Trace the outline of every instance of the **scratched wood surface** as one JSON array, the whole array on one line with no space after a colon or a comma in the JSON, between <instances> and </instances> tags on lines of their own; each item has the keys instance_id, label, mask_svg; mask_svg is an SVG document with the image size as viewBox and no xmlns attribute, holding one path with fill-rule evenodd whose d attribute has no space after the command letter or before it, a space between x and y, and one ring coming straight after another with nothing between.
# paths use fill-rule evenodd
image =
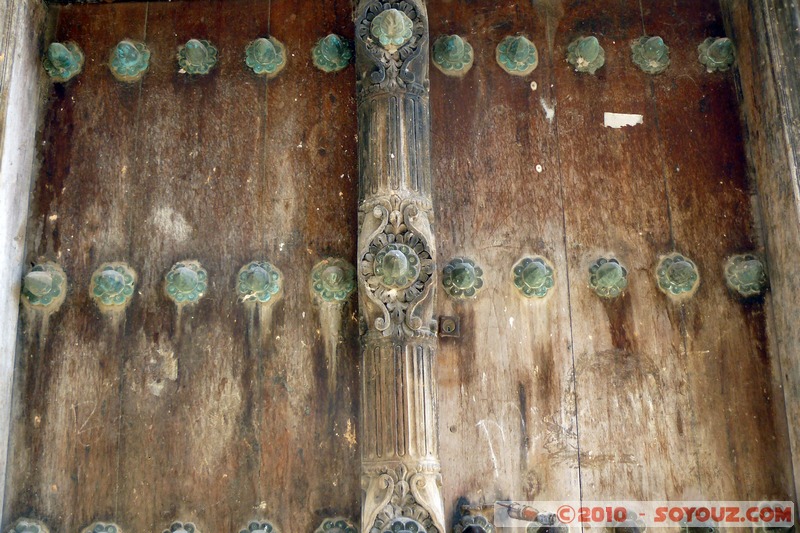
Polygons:
<instances>
[{"instance_id":1,"label":"scratched wood surface","mask_svg":"<svg viewBox=\"0 0 800 533\"><path fill-rule=\"evenodd\" d=\"M335 391L329 393L320 315L309 294L308 275L314 263L331 254L353 260L356 234L356 126L353 70L329 76L312 68L308 50L329 31L352 37L351 2L200 0L190 2L54 7L56 39L79 41L88 55L83 75L51 92L42 140L42 159L28 231L28 258L59 260L71 279L65 306L45 324L23 317L5 521L25 515L44 519L54 531L76 531L95 520L117 520L127 532L161 531L173 520L194 521L202 531L238 531L254 518L269 518L285 532L312 531L325 515L359 516L358 345L353 302L345 307ZM455 302L439 290L438 313L460 317L461 337L441 339L438 360L441 456L447 517L454 521L462 504L492 504L496 499L785 498L791 487L782 396L773 393L772 358L767 351L763 303L741 304L727 292L720 273L726 254L757 248L732 76L705 74L696 59L696 44L722 31L715 1L671 1L656 12L633 0L520 2L506 5L450 0L429 5L431 35L459 33L474 45L476 65L460 80L430 69L438 263L469 256L483 268L486 287L474 302ZM93 269L109 260L127 260L139 275L139 290L119 324L101 316L86 293ZM240 266L253 259L269 259L285 274L285 296L263 317L235 300L234 280ZM701 268L702 283L694 301L674 305L656 289L653 272L660 253L686 252ZM212 279L203 301L179 313L163 293L163 276L176 260L199 259ZM109 49L123 37L144 38L153 52L152 68L138 84L118 84L105 67ZM289 62L281 77L269 82L252 75L242 63L247 42L269 32L288 46ZM512 285L512 265L527 255L542 255L554 266L556 286L544 301L525 301ZM510 77L495 64L494 47L504 36L521 32L533 40L541 53L539 68L528 78ZM598 256L618 257L630 271L630 288L618 302L603 302L588 288L588 267ZM648 77L630 62L630 41L644 31L662 34L671 48L673 65L664 75ZM220 48L220 64L205 78L177 74L176 48L191 37L208 38ZM597 34L606 50L606 65L595 77L574 73L564 59L566 44L583 34ZM620 130L602 127L604 111L643 114L644 124Z\"/></svg>"}]
</instances>

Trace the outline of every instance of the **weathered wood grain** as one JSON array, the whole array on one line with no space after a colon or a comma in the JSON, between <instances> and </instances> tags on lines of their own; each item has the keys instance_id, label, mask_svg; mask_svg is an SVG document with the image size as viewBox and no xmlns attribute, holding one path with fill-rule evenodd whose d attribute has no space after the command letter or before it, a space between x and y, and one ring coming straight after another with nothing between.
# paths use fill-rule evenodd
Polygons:
<instances>
[{"instance_id":1,"label":"weathered wood grain","mask_svg":"<svg viewBox=\"0 0 800 533\"><path fill-rule=\"evenodd\" d=\"M551 113L557 109L553 88L553 58L545 36L552 33L556 14L523 2L504 6L456 2L430 6L431 36L457 32L468 40L475 50L474 66L463 79L450 78L432 69L431 82L433 153L439 266L458 256L470 257L483 268L486 287L475 301L455 302L440 290L437 303L440 314L459 316L462 337L441 339L439 365L440 432L446 514L456 519L460 503L491 504L497 499L541 500L579 497L577 445L564 240L558 156ZM526 300L514 287L512 269L516 262L527 255L542 255L555 265L556 285L545 301ZM495 47L505 36L523 32L538 45L541 60L537 70L527 78L511 77L495 62Z\"/></svg>"},{"instance_id":2,"label":"weathered wood grain","mask_svg":"<svg viewBox=\"0 0 800 533\"><path fill-rule=\"evenodd\" d=\"M757 245L752 216L740 216L750 211L751 205L735 91L731 73L708 74L698 60L697 46L707 37L720 36L723 32L718 2L674 2L669 9L655 9L646 6L643 13L646 31L663 37L671 46L672 67L653 82L653 100L657 109L675 248L695 260L701 273L701 285L694 297L682 306L686 352L688 396L694 407L692 430L697 443L698 482L702 497L743 500L790 499L792 482L783 397L772 388L772 362L767 353L763 302L743 303L726 288L722 266L729 255L753 250Z\"/></svg>"},{"instance_id":3,"label":"weathered wood grain","mask_svg":"<svg viewBox=\"0 0 800 533\"><path fill-rule=\"evenodd\" d=\"M685 397L685 373L679 311L657 289L653 272L659 255L671 249L670 223L655 110L648 96L651 79L631 62L630 43L643 34L638 0L571 5L560 22L556 45L563 62L556 65L555 74L559 108L556 115L564 186L573 342L575 362L582 495L586 500L682 498L695 483L691 435L684 429L691 424L691 406ZM629 271L629 288L618 299L603 301L589 286L589 266L600 257L616 257ZM606 64L593 76L576 72L563 59L563 52L573 39L589 34L597 36L605 50ZM604 127L604 112L642 114L645 124L617 129Z\"/></svg>"},{"instance_id":4,"label":"weathered wood grain","mask_svg":"<svg viewBox=\"0 0 800 533\"><path fill-rule=\"evenodd\" d=\"M12 440L12 462L4 520L9 521L25 514L46 520L55 531L77 530L97 517L113 516L117 503L120 388L123 372L126 323L117 324L101 316L87 292L91 275L101 262L126 258L130 240L127 222L131 207L123 200L137 179L132 171L137 89L118 86L104 65L121 31L133 38L143 37L146 6L133 4L91 12L63 7L56 32L60 39L84 42L83 35L93 35L93 46L85 46L86 62L83 74L68 84L53 86L42 144L43 162L28 224L27 258L31 263L41 258L60 262L69 277L69 292L61 310L50 318L48 325L29 313L24 321L24 342L19 346L17 399L19 403Z\"/></svg>"},{"instance_id":5,"label":"weathered wood grain","mask_svg":"<svg viewBox=\"0 0 800 533\"><path fill-rule=\"evenodd\" d=\"M797 174L798 143L797 114L800 103L797 99L796 83L797 69L793 68L791 59L796 53L792 12L797 8L784 1L757 3L735 0L724 0L721 4L726 30L737 46L736 80L741 107L751 189L756 193L770 278L771 290L765 306L768 317L768 348L776 381L771 392L774 402L780 394L784 396L792 450L795 494L796 501L800 479L800 426L792 421L800 419L800 369L797 346L800 341L797 312L800 301L800 273L795 265L800 252L800 221L798 206L800 199Z\"/></svg>"},{"instance_id":6,"label":"weathered wood grain","mask_svg":"<svg viewBox=\"0 0 800 533\"><path fill-rule=\"evenodd\" d=\"M345 309L335 394L328 394L321 319L308 290L311 266L329 254L354 259L356 227L356 106L353 68L329 76L312 68L309 51L315 41L332 31L352 38L352 2L199 0L188 2L59 7L56 39L77 39L87 54L86 72L51 95L28 234L28 260L44 257L62 262L73 285L62 310L51 318L46 338L40 325L27 321L18 356L15 417L4 523L24 514L42 518L56 531L74 531L96 519L115 519L128 531L159 531L175 519L194 520L202 531L238 531L250 518L270 518L286 532L313 530L325 515L359 517L358 346L353 304ZM635 1L516 3L502 6L452 0L429 5L431 36L459 33L475 47L475 67L461 80L431 70L432 148L439 267L457 255L471 257L484 269L486 287L474 302L454 302L440 290L438 313L461 317L461 337L441 339L439 358L440 446L447 517L455 519L463 502L492 504L496 499L749 498L790 497L789 456L781 401L772 381L774 352L766 349L764 304L742 305L727 293L720 268L726 254L757 246L731 76L705 74L696 60L696 46L710 32L722 32L714 2L672 2L659 11ZM119 327L101 316L88 296L89 277L101 261L127 260L140 275L139 290ZM243 263L267 258L283 271L285 294L264 320L235 299L235 276ZM702 286L692 302L671 304L655 287L654 270L659 253L684 251L701 266ZM212 278L204 300L179 314L163 293L163 277L175 261L192 258L202 262ZM124 37L144 39L153 51L152 67L140 84L118 84L105 66L110 48ZM524 300L512 285L512 267L522 256L544 255L556 269L556 286L545 301ZM604 304L587 286L589 262L605 254L614 254L630 269L630 287L622 300ZM251 74L242 61L247 42L270 33L287 45L289 63L278 78L268 82ZM540 67L528 78L510 77L495 62L495 46L504 36L524 32L540 49ZM673 67L658 77L646 75L630 62L630 41L644 31L662 34L672 49ZM195 78L177 73L176 48L192 37L207 38L220 48L220 63L210 76ZM597 34L606 50L606 66L593 77L574 73L564 59L566 45L578 35ZM619 130L602 128L603 111L644 114L644 125ZM789 201L776 189L758 185L763 197ZM768 220L774 227L782 215L767 204Z\"/></svg>"}]
</instances>

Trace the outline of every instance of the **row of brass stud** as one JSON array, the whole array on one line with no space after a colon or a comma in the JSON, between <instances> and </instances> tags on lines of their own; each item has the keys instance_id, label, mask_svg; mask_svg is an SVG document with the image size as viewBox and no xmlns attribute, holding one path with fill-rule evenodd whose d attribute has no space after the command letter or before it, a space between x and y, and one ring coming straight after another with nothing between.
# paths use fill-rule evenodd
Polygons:
<instances>
[{"instance_id":1,"label":"row of brass stud","mask_svg":"<svg viewBox=\"0 0 800 533\"><path fill-rule=\"evenodd\" d=\"M525 35L507 36L496 47L496 61L509 75L524 76L530 74L538 66L539 56L536 46ZM151 53L145 43L125 38L110 52L109 67L119 81L132 82L141 78L149 67ZM473 47L460 35L443 35L434 42L431 55L434 65L447 75L461 76L471 68L474 60ZM256 74L272 78L282 70L288 60L285 45L273 37L261 37L249 43L245 51L244 62ZM85 54L75 42L54 42L49 45L42 63L53 81L65 82L76 76L83 68ZM317 42L310 52L314 65L324 72L336 72L345 68L354 58L352 43L339 35L329 34ZM196 75L208 74L218 61L218 49L206 39L191 39L178 49L177 60L180 73ZM652 74L662 73L670 64L669 48L659 36L644 36L631 43L632 61L643 71ZM593 74L605 64L605 52L596 36L578 38L567 46L566 58L576 71ZM707 38L698 46L699 60L709 72L729 70L734 61L734 48L730 38ZM393 36L380 29L373 32L377 42L391 42Z\"/></svg>"},{"instance_id":2,"label":"row of brass stud","mask_svg":"<svg viewBox=\"0 0 800 533\"><path fill-rule=\"evenodd\" d=\"M357 533L356 527L348 519L340 517L324 519L314 533ZM10 530L10 533L50 533L50 529L42 522L34 519L20 518ZM246 528L241 529L238 533L279 533L278 529L269 521L250 521ZM116 524L104 522L96 522L81 531L81 533L125 533L125 530ZM201 533L193 523L176 521L161 533Z\"/></svg>"},{"instance_id":3,"label":"row of brass stud","mask_svg":"<svg viewBox=\"0 0 800 533\"><path fill-rule=\"evenodd\" d=\"M126 263L103 263L91 276L90 293L102 310L124 310L134 294L137 275ZM42 262L25 275L22 293L27 304L35 308L55 309L64 301L67 279L62 268L56 263ZM323 302L343 302L355 291L355 268L346 261L338 258L328 258L314 265L311 274L311 286L314 296ZM279 269L267 261L253 261L243 266L237 276L237 294L243 302L267 303L282 293L283 277ZM673 253L662 258L655 271L659 289L670 297L681 299L693 295L701 279L696 264L684 255ZM739 254L729 257L723 268L728 287L744 298L762 295L769 283L764 262L755 254ZM165 293L177 305L197 303L207 290L208 273L197 260L185 260L175 264L165 276ZM537 256L523 258L513 266L513 283L522 295L528 298L545 298L555 285L553 268L547 259ZM442 284L446 293L454 299L473 299L484 286L483 269L470 258L456 257L443 267ZM628 270L618 259L602 257L592 263L588 271L588 284L601 298L617 298L628 288ZM377 268L387 276L394 270Z\"/></svg>"},{"instance_id":4,"label":"row of brass stud","mask_svg":"<svg viewBox=\"0 0 800 533\"><path fill-rule=\"evenodd\" d=\"M90 283L90 294L102 310L122 310L128 305L135 291L137 274L130 266L121 262L103 263L92 275ZM66 295L67 279L65 272L57 263L43 262L34 266L24 277L22 292L25 302L34 308L55 309L62 303ZM355 289L355 269L348 262L338 258L328 258L314 265L311 274L311 288L315 297L324 302L340 302L346 300ZM252 261L242 267L237 275L236 289L241 302L266 303L278 297L282 291L283 276L279 269L267 261ZM165 293L177 305L197 303L204 295L208 284L208 272L197 260L184 260L175 264L165 276Z\"/></svg>"},{"instance_id":5,"label":"row of brass stud","mask_svg":"<svg viewBox=\"0 0 800 533\"><path fill-rule=\"evenodd\" d=\"M655 271L658 288L668 296L677 299L684 299L694 294L700 282L700 275L696 264L686 256L676 253L661 257ZM748 253L730 256L723 267L727 286L743 298L755 297L764 293L768 285L767 271L763 262L757 255ZM513 283L522 295L528 298L545 298L555 285L553 267L547 259L536 256L523 258L513 266ZM472 259L457 257L449 262L443 269L442 283L447 294L454 299L465 299L474 298L484 286L483 271ZM601 257L592 263L588 270L588 284L599 297L609 299L618 297L628 288L628 269L615 257Z\"/></svg>"}]
</instances>

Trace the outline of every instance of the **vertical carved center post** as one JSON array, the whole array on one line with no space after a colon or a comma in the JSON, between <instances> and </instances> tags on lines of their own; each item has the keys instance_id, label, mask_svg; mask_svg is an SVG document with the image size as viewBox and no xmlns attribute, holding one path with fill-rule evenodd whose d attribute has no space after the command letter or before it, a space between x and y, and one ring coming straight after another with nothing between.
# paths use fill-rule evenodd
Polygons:
<instances>
[{"instance_id":1,"label":"vertical carved center post","mask_svg":"<svg viewBox=\"0 0 800 533\"><path fill-rule=\"evenodd\" d=\"M437 342L433 306L436 282L430 162L430 115L428 95L428 66L429 40L427 14L423 0L382 1L361 0L356 13L356 57L359 135L359 203L358 272L362 349L362 533L404 531L445 533L437 432L438 418L434 364Z\"/></svg>"}]
</instances>

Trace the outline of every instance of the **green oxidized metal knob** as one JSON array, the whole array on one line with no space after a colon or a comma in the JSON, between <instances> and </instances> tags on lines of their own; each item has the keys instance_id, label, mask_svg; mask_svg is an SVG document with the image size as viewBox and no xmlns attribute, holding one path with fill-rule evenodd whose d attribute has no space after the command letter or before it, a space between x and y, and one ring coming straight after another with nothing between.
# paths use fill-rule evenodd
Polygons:
<instances>
[{"instance_id":1,"label":"green oxidized metal knob","mask_svg":"<svg viewBox=\"0 0 800 533\"><path fill-rule=\"evenodd\" d=\"M122 530L116 524L106 523L97 522L83 531L83 533L122 533Z\"/></svg>"},{"instance_id":2,"label":"green oxidized metal knob","mask_svg":"<svg viewBox=\"0 0 800 533\"><path fill-rule=\"evenodd\" d=\"M372 21L370 27L370 32L372 36L383 48L392 53L409 41L413 34L413 21L402 11L393 8L384 11L377 15Z\"/></svg>"},{"instance_id":3,"label":"green oxidized metal knob","mask_svg":"<svg viewBox=\"0 0 800 533\"><path fill-rule=\"evenodd\" d=\"M194 303L201 299L205 293L207 286L207 272L197 261L187 260L175 264L166 276L166 293L174 302L180 305L183 304Z\"/></svg>"},{"instance_id":4,"label":"green oxidized metal knob","mask_svg":"<svg viewBox=\"0 0 800 533\"><path fill-rule=\"evenodd\" d=\"M567 61L574 67L576 71L594 74L596 70L603 66L605 61L605 53L597 38L593 36L581 37L569 44L567 51Z\"/></svg>"},{"instance_id":5,"label":"green oxidized metal knob","mask_svg":"<svg viewBox=\"0 0 800 533\"><path fill-rule=\"evenodd\" d=\"M338 35L334 34L330 34L319 40L312 49L312 59L315 66L322 71L330 73L342 70L350 63L353 57L352 47L349 41Z\"/></svg>"},{"instance_id":6,"label":"green oxidized metal knob","mask_svg":"<svg viewBox=\"0 0 800 533\"><path fill-rule=\"evenodd\" d=\"M31 519L19 519L15 524L13 528L10 529L10 533L49 533L49 528L39 521Z\"/></svg>"},{"instance_id":7,"label":"green oxidized metal knob","mask_svg":"<svg viewBox=\"0 0 800 533\"><path fill-rule=\"evenodd\" d=\"M659 288L665 293L670 296L677 297L687 297L692 295L699 283L699 275L698 270L694 262L682 255L678 254L671 254L662 259L657 268L656 274Z\"/></svg>"},{"instance_id":8,"label":"green oxidized metal knob","mask_svg":"<svg viewBox=\"0 0 800 533\"><path fill-rule=\"evenodd\" d=\"M636 41L631 45L633 62L643 71L650 74L657 74L663 72L670 65L669 48L661 37L655 36L651 37L643 36Z\"/></svg>"},{"instance_id":9,"label":"green oxidized metal knob","mask_svg":"<svg viewBox=\"0 0 800 533\"><path fill-rule=\"evenodd\" d=\"M274 533L275 529L273 525L269 522L265 521L261 522L257 521L253 521L249 523L247 528L240 531L240 533Z\"/></svg>"},{"instance_id":10,"label":"green oxidized metal knob","mask_svg":"<svg viewBox=\"0 0 800 533\"><path fill-rule=\"evenodd\" d=\"M699 62L706 67L707 72L726 71L730 69L734 62L735 56L735 51L732 41L727 38L724 37L720 38L708 38L698 46L699 58Z\"/></svg>"},{"instance_id":11,"label":"green oxidized metal knob","mask_svg":"<svg viewBox=\"0 0 800 533\"><path fill-rule=\"evenodd\" d=\"M286 51L284 45L279 41L273 37L267 38L260 38L253 41L247 46L245 53L245 62L253 71L256 75L263 75L270 79L274 77L286 66Z\"/></svg>"},{"instance_id":12,"label":"green oxidized metal knob","mask_svg":"<svg viewBox=\"0 0 800 533\"><path fill-rule=\"evenodd\" d=\"M472 67L474 55L472 47L469 43L457 35L445 35L434 41L432 56L434 64L440 71L449 76L462 76Z\"/></svg>"},{"instance_id":13,"label":"green oxidized metal knob","mask_svg":"<svg viewBox=\"0 0 800 533\"><path fill-rule=\"evenodd\" d=\"M207 74L216 65L218 58L218 50L207 40L190 39L187 43L180 48L177 55L180 73L195 74Z\"/></svg>"},{"instance_id":14,"label":"green oxidized metal knob","mask_svg":"<svg viewBox=\"0 0 800 533\"><path fill-rule=\"evenodd\" d=\"M524 36L508 36L496 47L496 59L498 63L504 70L510 74L520 76L525 76L531 73L538 65L538 53L535 45Z\"/></svg>"},{"instance_id":15,"label":"green oxidized metal knob","mask_svg":"<svg viewBox=\"0 0 800 533\"><path fill-rule=\"evenodd\" d=\"M589 269L590 277L590 285L598 296L605 298L614 298L620 295L624 291L628 284L627 278L628 274L627 269L620 264L618 260L614 258L608 259L604 258L600 258L592 264Z\"/></svg>"},{"instance_id":16,"label":"green oxidized metal knob","mask_svg":"<svg viewBox=\"0 0 800 533\"><path fill-rule=\"evenodd\" d=\"M237 277L237 291L242 301L253 301L263 303L267 302L279 295L282 289L282 277L280 271L273 265L266 261L254 261L242 267Z\"/></svg>"},{"instance_id":17,"label":"green oxidized metal knob","mask_svg":"<svg viewBox=\"0 0 800 533\"><path fill-rule=\"evenodd\" d=\"M404 288L409 286L418 278L420 270L420 259L416 252L409 246L401 243L390 243L383 248L375 255L374 264L374 272L384 286L390 288Z\"/></svg>"},{"instance_id":18,"label":"green oxidized metal knob","mask_svg":"<svg viewBox=\"0 0 800 533\"><path fill-rule=\"evenodd\" d=\"M348 520L344 518L339 517L335 518L326 518L315 531L314 533L357 533L357 528Z\"/></svg>"},{"instance_id":19,"label":"green oxidized metal knob","mask_svg":"<svg viewBox=\"0 0 800 533\"><path fill-rule=\"evenodd\" d=\"M43 60L43 65L49 76L56 82L66 82L78 74L82 69L84 62L84 54L78 45L73 42L66 42L64 43L54 42L49 45L46 55Z\"/></svg>"},{"instance_id":20,"label":"green oxidized metal knob","mask_svg":"<svg viewBox=\"0 0 800 533\"><path fill-rule=\"evenodd\" d=\"M130 301L135 291L136 273L124 263L105 263L92 276L90 289L91 295L101 307L112 308L124 308Z\"/></svg>"},{"instance_id":21,"label":"green oxidized metal knob","mask_svg":"<svg viewBox=\"0 0 800 533\"><path fill-rule=\"evenodd\" d=\"M482 278L483 272L472 260L467 258L457 257L449 262L443 269L443 275L442 282L446 293L453 298L462 299L475 297L477 293L484 285Z\"/></svg>"},{"instance_id":22,"label":"green oxidized metal knob","mask_svg":"<svg viewBox=\"0 0 800 533\"><path fill-rule=\"evenodd\" d=\"M63 270L57 263L45 262L34 266L24 278L22 292L23 301L34 308L56 310L65 299L67 284L66 276Z\"/></svg>"},{"instance_id":23,"label":"green oxidized metal knob","mask_svg":"<svg viewBox=\"0 0 800 533\"><path fill-rule=\"evenodd\" d=\"M514 280L514 284L525 297L532 298L532 297L543 298L554 285L553 269L543 257L526 257L517 263L513 268Z\"/></svg>"},{"instance_id":24,"label":"green oxidized metal knob","mask_svg":"<svg viewBox=\"0 0 800 533\"><path fill-rule=\"evenodd\" d=\"M311 281L312 289L316 295L324 301L328 302L335 301L344 301L351 295L355 288L355 268L348 262L338 258L329 258L320 262L312 268Z\"/></svg>"},{"instance_id":25,"label":"green oxidized metal knob","mask_svg":"<svg viewBox=\"0 0 800 533\"><path fill-rule=\"evenodd\" d=\"M120 42L112 51L109 65L114 76L121 81L128 82L136 81L141 78L149 67L150 52L144 43L127 39Z\"/></svg>"},{"instance_id":26,"label":"green oxidized metal knob","mask_svg":"<svg viewBox=\"0 0 800 533\"><path fill-rule=\"evenodd\" d=\"M163 531L163 533L199 533L196 527L193 523L174 522L169 528Z\"/></svg>"},{"instance_id":27,"label":"green oxidized metal knob","mask_svg":"<svg viewBox=\"0 0 800 533\"><path fill-rule=\"evenodd\" d=\"M731 256L726 262L724 268L726 282L729 288L735 291L744 298L762 295L768 286L768 278L765 265L761 258L753 254L740 254Z\"/></svg>"}]
</instances>

